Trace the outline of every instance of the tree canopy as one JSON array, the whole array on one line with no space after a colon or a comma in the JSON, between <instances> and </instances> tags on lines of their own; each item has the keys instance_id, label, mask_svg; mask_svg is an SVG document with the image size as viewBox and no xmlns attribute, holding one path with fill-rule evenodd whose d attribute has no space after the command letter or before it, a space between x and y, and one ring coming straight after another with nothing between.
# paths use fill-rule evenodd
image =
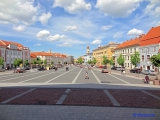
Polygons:
<instances>
[{"instance_id":1,"label":"tree canopy","mask_svg":"<svg viewBox=\"0 0 160 120\"><path fill-rule=\"evenodd\" d=\"M120 55L117 59L118 64L124 66L124 58L121 53Z\"/></svg>"},{"instance_id":2,"label":"tree canopy","mask_svg":"<svg viewBox=\"0 0 160 120\"><path fill-rule=\"evenodd\" d=\"M25 60L24 63L25 66L28 66L29 64L28 60Z\"/></svg>"},{"instance_id":3,"label":"tree canopy","mask_svg":"<svg viewBox=\"0 0 160 120\"><path fill-rule=\"evenodd\" d=\"M0 65L4 65L4 61L2 57L0 57Z\"/></svg>"},{"instance_id":4,"label":"tree canopy","mask_svg":"<svg viewBox=\"0 0 160 120\"><path fill-rule=\"evenodd\" d=\"M18 58L16 59L15 59L13 63L16 67L20 65L20 63L21 65L23 61L21 60L23 59Z\"/></svg>"},{"instance_id":5,"label":"tree canopy","mask_svg":"<svg viewBox=\"0 0 160 120\"><path fill-rule=\"evenodd\" d=\"M92 63L95 65L97 62L96 58L94 58L93 56Z\"/></svg>"},{"instance_id":6,"label":"tree canopy","mask_svg":"<svg viewBox=\"0 0 160 120\"><path fill-rule=\"evenodd\" d=\"M160 67L160 53L157 55L153 55L150 59L150 60L154 66L159 67Z\"/></svg>"},{"instance_id":7,"label":"tree canopy","mask_svg":"<svg viewBox=\"0 0 160 120\"><path fill-rule=\"evenodd\" d=\"M140 64L140 54L137 52L136 52L132 55L131 56L131 63L136 67L139 62Z\"/></svg>"},{"instance_id":8,"label":"tree canopy","mask_svg":"<svg viewBox=\"0 0 160 120\"><path fill-rule=\"evenodd\" d=\"M109 65L114 65L115 63L113 59L111 58L109 62L111 64Z\"/></svg>"},{"instance_id":9,"label":"tree canopy","mask_svg":"<svg viewBox=\"0 0 160 120\"><path fill-rule=\"evenodd\" d=\"M104 65L106 65L110 62L109 58L108 60L106 56L103 56L103 59L102 64Z\"/></svg>"},{"instance_id":10,"label":"tree canopy","mask_svg":"<svg viewBox=\"0 0 160 120\"><path fill-rule=\"evenodd\" d=\"M77 62L81 64L85 62L83 61L82 57L81 57L77 59Z\"/></svg>"}]
</instances>

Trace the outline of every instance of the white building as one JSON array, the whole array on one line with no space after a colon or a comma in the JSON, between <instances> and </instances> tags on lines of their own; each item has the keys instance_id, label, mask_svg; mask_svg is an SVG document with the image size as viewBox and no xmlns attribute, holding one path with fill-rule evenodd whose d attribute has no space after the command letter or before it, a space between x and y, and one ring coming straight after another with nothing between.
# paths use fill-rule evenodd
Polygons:
<instances>
[{"instance_id":1,"label":"white building","mask_svg":"<svg viewBox=\"0 0 160 120\"><path fill-rule=\"evenodd\" d=\"M150 59L153 55L157 55L160 49L160 26L156 27L152 27L149 31L143 38L140 44L139 51L141 60L140 65L141 69L144 70L156 70L157 72L157 68L154 67L150 61Z\"/></svg>"},{"instance_id":2,"label":"white building","mask_svg":"<svg viewBox=\"0 0 160 120\"><path fill-rule=\"evenodd\" d=\"M29 48L25 47L22 45L18 43L10 41L0 40L0 44L1 48L0 46L1 55L0 58L1 56L4 60L4 66L2 67L6 68L6 66L10 66L8 67L12 68L14 67L13 63L15 59L19 58L23 60L23 61L28 60L29 63L30 61L30 52Z\"/></svg>"},{"instance_id":3,"label":"white building","mask_svg":"<svg viewBox=\"0 0 160 120\"><path fill-rule=\"evenodd\" d=\"M90 49L88 45L86 49L86 53L83 57L84 59L84 63L87 64L89 60L92 60L93 56L92 58L92 53L90 53Z\"/></svg>"},{"instance_id":4,"label":"white building","mask_svg":"<svg viewBox=\"0 0 160 120\"><path fill-rule=\"evenodd\" d=\"M145 36L143 35L145 34L141 35L140 36L135 38L135 39L128 40L122 43L118 46L117 47L115 50L115 55L114 53L115 59L115 66L120 66L117 61L117 60L120 55L121 53L124 58L125 59L124 66L126 69L131 69L135 67L135 66L131 64L131 54L132 56L135 52L139 52L139 46L141 39Z\"/></svg>"}]
</instances>

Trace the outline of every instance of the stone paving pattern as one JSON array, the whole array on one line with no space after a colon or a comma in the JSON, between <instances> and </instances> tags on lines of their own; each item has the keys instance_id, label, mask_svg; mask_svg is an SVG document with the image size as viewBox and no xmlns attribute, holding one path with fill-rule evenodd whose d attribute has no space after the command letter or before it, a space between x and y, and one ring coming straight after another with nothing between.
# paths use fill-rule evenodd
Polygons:
<instances>
[{"instance_id":1,"label":"stone paving pattern","mask_svg":"<svg viewBox=\"0 0 160 120\"><path fill-rule=\"evenodd\" d=\"M0 120L143 120L159 120L160 118L160 109L151 109L135 108L131 108L113 107L95 107L89 106L91 107L83 106L74 106L54 105L47 106L47 105L2 105L0 107L0 114L1 112ZM155 117L134 117L133 114L155 114Z\"/></svg>"}]
</instances>

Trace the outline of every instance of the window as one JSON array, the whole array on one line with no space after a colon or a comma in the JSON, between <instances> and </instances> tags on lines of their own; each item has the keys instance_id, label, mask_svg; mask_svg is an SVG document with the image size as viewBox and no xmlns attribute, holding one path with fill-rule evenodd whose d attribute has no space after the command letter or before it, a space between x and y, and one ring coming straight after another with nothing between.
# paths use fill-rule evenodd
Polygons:
<instances>
[{"instance_id":1,"label":"window","mask_svg":"<svg viewBox=\"0 0 160 120\"><path fill-rule=\"evenodd\" d=\"M129 54L129 50L128 48L128 52Z\"/></svg>"},{"instance_id":2,"label":"window","mask_svg":"<svg viewBox=\"0 0 160 120\"><path fill-rule=\"evenodd\" d=\"M150 61L150 55L147 55L147 61Z\"/></svg>"},{"instance_id":3,"label":"window","mask_svg":"<svg viewBox=\"0 0 160 120\"><path fill-rule=\"evenodd\" d=\"M153 47L153 51L155 52L156 51L156 47Z\"/></svg>"},{"instance_id":4,"label":"window","mask_svg":"<svg viewBox=\"0 0 160 120\"><path fill-rule=\"evenodd\" d=\"M130 50L130 53L132 53L132 47Z\"/></svg>"},{"instance_id":5,"label":"window","mask_svg":"<svg viewBox=\"0 0 160 120\"><path fill-rule=\"evenodd\" d=\"M136 48L134 48L134 52L136 52Z\"/></svg>"},{"instance_id":6,"label":"window","mask_svg":"<svg viewBox=\"0 0 160 120\"><path fill-rule=\"evenodd\" d=\"M129 61L129 57L128 55L128 59Z\"/></svg>"},{"instance_id":7,"label":"window","mask_svg":"<svg viewBox=\"0 0 160 120\"><path fill-rule=\"evenodd\" d=\"M129 64L128 62L128 66L129 68Z\"/></svg>"},{"instance_id":8,"label":"window","mask_svg":"<svg viewBox=\"0 0 160 120\"><path fill-rule=\"evenodd\" d=\"M143 48L141 52L143 53Z\"/></svg>"},{"instance_id":9,"label":"window","mask_svg":"<svg viewBox=\"0 0 160 120\"><path fill-rule=\"evenodd\" d=\"M142 61L144 61L144 55L142 55Z\"/></svg>"}]
</instances>

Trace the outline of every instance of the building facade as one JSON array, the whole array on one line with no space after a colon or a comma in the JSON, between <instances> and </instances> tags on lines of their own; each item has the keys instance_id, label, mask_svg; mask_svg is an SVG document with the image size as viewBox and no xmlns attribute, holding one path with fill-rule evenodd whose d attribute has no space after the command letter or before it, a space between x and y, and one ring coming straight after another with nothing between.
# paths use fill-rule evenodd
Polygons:
<instances>
[{"instance_id":1,"label":"building facade","mask_svg":"<svg viewBox=\"0 0 160 120\"><path fill-rule=\"evenodd\" d=\"M1 53L1 57L3 58L4 62L3 68L6 68L6 66L10 66L8 67L12 68L16 67L13 65L14 60L18 58L22 59L23 61L28 60L29 63L30 61L30 52L29 48L25 47L22 45L18 43L10 41L2 40L0 40L0 47L1 45L0 49Z\"/></svg>"},{"instance_id":2,"label":"building facade","mask_svg":"<svg viewBox=\"0 0 160 120\"><path fill-rule=\"evenodd\" d=\"M93 50L93 56L97 61L96 65L98 66L102 66L103 64L102 65L103 60L103 56L106 56L108 60L109 58L109 60L112 59L114 60L114 49L120 44L111 42L109 44L104 46L100 46L96 49Z\"/></svg>"},{"instance_id":3,"label":"building facade","mask_svg":"<svg viewBox=\"0 0 160 120\"><path fill-rule=\"evenodd\" d=\"M90 53L90 49L88 45L86 49L86 54L83 56L84 60L84 64L87 64L88 62L88 61L92 60L92 53Z\"/></svg>"},{"instance_id":4,"label":"building facade","mask_svg":"<svg viewBox=\"0 0 160 120\"><path fill-rule=\"evenodd\" d=\"M152 27L149 31L143 38L141 41L139 49L140 56L141 62L140 61L140 66L142 70L153 70L157 71L157 68L154 67L150 61L150 59L153 55L157 55L160 49L160 26L156 26L158 27Z\"/></svg>"},{"instance_id":5,"label":"building facade","mask_svg":"<svg viewBox=\"0 0 160 120\"><path fill-rule=\"evenodd\" d=\"M132 65L131 62L131 54L132 56L135 52L139 52L139 47L141 40L145 35L143 34L144 35L140 35L140 36L135 38L135 39L128 40L124 42L118 46L117 47L115 50L115 66L119 66L122 67L118 64L117 60L120 55L121 53L124 58L125 59L124 66L126 69L131 69L137 66Z\"/></svg>"}]
</instances>

